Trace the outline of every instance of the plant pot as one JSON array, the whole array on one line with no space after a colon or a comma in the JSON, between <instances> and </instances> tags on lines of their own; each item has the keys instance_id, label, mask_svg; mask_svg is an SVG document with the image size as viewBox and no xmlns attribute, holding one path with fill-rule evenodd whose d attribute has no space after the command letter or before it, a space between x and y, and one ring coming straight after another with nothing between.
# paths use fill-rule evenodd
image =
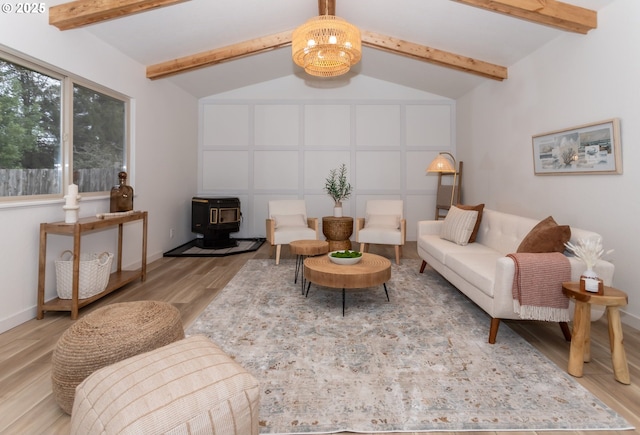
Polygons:
<instances>
[{"instance_id":1,"label":"plant pot","mask_svg":"<svg viewBox=\"0 0 640 435\"><path fill-rule=\"evenodd\" d=\"M334 208L334 212L333 216L336 217L341 217L343 216L342 209L342 205L341 201L337 201L335 204Z\"/></svg>"},{"instance_id":2,"label":"plant pot","mask_svg":"<svg viewBox=\"0 0 640 435\"><path fill-rule=\"evenodd\" d=\"M603 294L603 283L596 273L593 269L589 268L581 275L580 280L580 289L587 292L592 293Z\"/></svg>"}]
</instances>

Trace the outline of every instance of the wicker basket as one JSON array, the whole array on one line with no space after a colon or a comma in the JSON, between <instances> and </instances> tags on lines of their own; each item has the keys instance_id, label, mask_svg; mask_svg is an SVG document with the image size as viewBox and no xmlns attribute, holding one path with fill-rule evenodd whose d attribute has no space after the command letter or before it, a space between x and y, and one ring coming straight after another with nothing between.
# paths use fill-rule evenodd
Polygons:
<instances>
[{"instance_id":1,"label":"wicker basket","mask_svg":"<svg viewBox=\"0 0 640 435\"><path fill-rule=\"evenodd\" d=\"M85 299L93 296L105 290L109 280L111 270L111 266L114 255L113 253L104 252L99 254L80 254L79 273L78 299ZM59 258L55 262L57 291L59 299L72 299L73 271L73 253L69 250L65 250L60 254Z\"/></svg>"}]
</instances>

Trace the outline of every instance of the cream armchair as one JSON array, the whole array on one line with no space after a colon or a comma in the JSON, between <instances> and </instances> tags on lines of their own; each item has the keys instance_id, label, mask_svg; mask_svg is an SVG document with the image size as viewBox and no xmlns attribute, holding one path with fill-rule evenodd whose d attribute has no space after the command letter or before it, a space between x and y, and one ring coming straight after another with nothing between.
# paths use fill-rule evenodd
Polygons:
<instances>
[{"instance_id":1,"label":"cream armchair","mask_svg":"<svg viewBox=\"0 0 640 435\"><path fill-rule=\"evenodd\" d=\"M317 240L319 237L319 229L318 218L308 218L306 211L306 204L304 200L277 200L268 202L268 217L266 220L266 237L272 248L276 246L276 264L279 264L281 249L281 244L288 244L295 240Z\"/></svg>"},{"instance_id":2,"label":"cream armchair","mask_svg":"<svg viewBox=\"0 0 640 435\"><path fill-rule=\"evenodd\" d=\"M396 264L400 264L401 251L406 239L406 221L403 214L403 200L370 200L366 202L365 218L356 218L356 241L360 243L360 248L361 252L367 252L370 244L376 244L395 245Z\"/></svg>"}]
</instances>

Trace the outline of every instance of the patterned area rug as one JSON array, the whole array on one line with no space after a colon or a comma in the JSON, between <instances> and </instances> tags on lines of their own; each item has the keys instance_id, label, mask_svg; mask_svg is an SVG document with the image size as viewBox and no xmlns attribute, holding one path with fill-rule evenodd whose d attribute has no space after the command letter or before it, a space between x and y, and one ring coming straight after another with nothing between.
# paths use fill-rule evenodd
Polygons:
<instances>
[{"instance_id":1,"label":"patterned area rug","mask_svg":"<svg viewBox=\"0 0 640 435\"><path fill-rule=\"evenodd\" d=\"M382 286L346 293L346 314L342 317L342 292L312 285L308 297L301 295L300 281L294 285L294 260L284 260L276 267L271 260L249 260L246 264L187 330L187 335L206 334L254 375L261 383L261 434L295 434L355 432L571 430L628 429L631 425L505 325L501 325L497 344L487 344L489 317L430 268L420 275L418 260L403 260L402 266L392 265L392 277L387 285L390 298L388 303Z\"/></svg>"}]
</instances>

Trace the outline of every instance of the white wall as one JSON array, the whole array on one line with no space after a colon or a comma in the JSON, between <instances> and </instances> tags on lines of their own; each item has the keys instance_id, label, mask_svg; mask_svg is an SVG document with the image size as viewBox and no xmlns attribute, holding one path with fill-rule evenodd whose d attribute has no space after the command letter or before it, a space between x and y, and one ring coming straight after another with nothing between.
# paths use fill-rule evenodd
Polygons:
<instances>
[{"instance_id":1,"label":"white wall","mask_svg":"<svg viewBox=\"0 0 640 435\"><path fill-rule=\"evenodd\" d=\"M201 100L201 110L198 192L204 196L239 196L244 220L240 232L233 237L264 237L267 203L270 199L305 198L309 216L320 217L333 214L333 201L322 189L330 170L345 162L354 192L349 200L343 203L344 216L364 216L365 200L375 198L398 198L404 200L408 240L416 240L417 221L434 213L437 175L425 173L425 169L439 151L455 152L455 101L366 77L353 77L348 84L333 88L307 86L302 78L291 76Z\"/></svg>"},{"instance_id":2,"label":"white wall","mask_svg":"<svg viewBox=\"0 0 640 435\"><path fill-rule=\"evenodd\" d=\"M134 205L136 209L149 211L148 256L150 261L161 257L162 253L190 239L190 198L195 194L196 186L197 127L198 111L197 100L165 81L151 82L145 78L145 66L134 62L100 41L84 30L74 30L63 32L48 24L48 14L0 14L0 41L7 47L132 97L133 154L129 180L135 191ZM56 201L27 203L17 206L0 202L0 240L2 244L0 251L0 332L35 317L38 268L39 223L64 220L63 198ZM56 296L54 261L59 252L72 247L72 237L50 235L48 244L46 300ZM140 258L140 224L126 225L123 264L128 267L138 267ZM109 230L92 234L82 239L83 252L115 251L117 232ZM80 216L85 217L109 210L108 198L86 198L80 201ZM168 238L171 227L175 232L174 239Z\"/></svg>"},{"instance_id":3,"label":"white wall","mask_svg":"<svg viewBox=\"0 0 640 435\"><path fill-rule=\"evenodd\" d=\"M637 168L640 163L640 107L638 103L640 83L640 3L636 0L619 0L598 12L598 28L585 35L565 34L509 69L509 79L501 83L489 83L476 89L457 101L457 154L465 163L464 198L467 203L485 203L490 208L541 219L551 214L560 223L595 231L602 234L605 248L616 250L610 257L616 265L614 286L628 292L629 302L622 320L640 328L640 288L635 273L639 257L640 233L637 229L637 218L640 214L640 173ZM623 175L607 175L534 176L531 136L547 132L604 120L612 118L621 118Z\"/></svg>"}]
</instances>

